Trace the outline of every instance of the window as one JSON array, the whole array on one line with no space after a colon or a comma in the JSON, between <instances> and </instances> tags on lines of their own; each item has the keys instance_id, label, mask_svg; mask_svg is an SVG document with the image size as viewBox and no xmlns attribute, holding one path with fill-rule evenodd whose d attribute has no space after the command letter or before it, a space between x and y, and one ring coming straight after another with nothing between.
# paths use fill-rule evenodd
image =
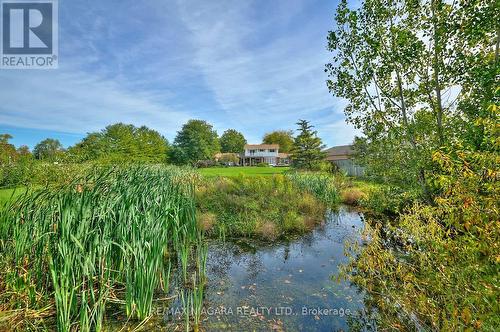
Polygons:
<instances>
[{"instance_id":1,"label":"window","mask_svg":"<svg viewBox=\"0 0 500 332\"><path fill-rule=\"evenodd\" d=\"M259 149L259 152L265 152L265 149Z\"/></svg>"},{"instance_id":2,"label":"window","mask_svg":"<svg viewBox=\"0 0 500 332\"><path fill-rule=\"evenodd\" d=\"M254 154L255 152L255 150L249 150L250 155L251 154Z\"/></svg>"},{"instance_id":3,"label":"window","mask_svg":"<svg viewBox=\"0 0 500 332\"><path fill-rule=\"evenodd\" d=\"M269 152L273 152L274 154L275 150L276 149L269 149Z\"/></svg>"}]
</instances>

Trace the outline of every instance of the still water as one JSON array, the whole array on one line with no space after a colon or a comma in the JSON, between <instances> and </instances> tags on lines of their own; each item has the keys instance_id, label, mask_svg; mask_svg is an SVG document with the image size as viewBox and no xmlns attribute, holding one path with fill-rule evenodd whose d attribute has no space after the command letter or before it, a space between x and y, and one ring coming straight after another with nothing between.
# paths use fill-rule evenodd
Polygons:
<instances>
[{"instance_id":1,"label":"still water","mask_svg":"<svg viewBox=\"0 0 500 332\"><path fill-rule=\"evenodd\" d=\"M263 243L252 240L226 241L210 241L208 248L207 273L208 281L206 287L203 313L200 331L345 331L352 330L352 322L358 316L365 317L364 294L360 289L346 281L337 281L339 266L348 260L344 253L344 241L360 242L364 222L361 213L341 206L337 211L332 211L327 214L324 222L305 235L283 242ZM166 310L156 310L151 319L141 327L145 331L184 331L182 305L178 296L172 296L173 300L165 303ZM127 330L135 328L126 323L124 328L125 317L116 317L112 329ZM172 281L171 295L178 294L180 282ZM359 330L367 330L365 325ZM368 320L368 327L373 323Z\"/></svg>"},{"instance_id":2,"label":"still water","mask_svg":"<svg viewBox=\"0 0 500 332\"><path fill-rule=\"evenodd\" d=\"M363 224L362 216L358 212L342 207L338 211L329 213L324 223L320 225L312 232L290 241L264 245L260 243L251 242L227 243L212 243L209 248L208 269L209 284L206 291L205 316L203 327L209 331L229 330L234 331L272 330L301 331L334 331L349 330L348 319L363 309L363 293L356 287L345 281L337 282L336 277L340 264L345 263L344 241L360 241Z\"/></svg>"}]
</instances>

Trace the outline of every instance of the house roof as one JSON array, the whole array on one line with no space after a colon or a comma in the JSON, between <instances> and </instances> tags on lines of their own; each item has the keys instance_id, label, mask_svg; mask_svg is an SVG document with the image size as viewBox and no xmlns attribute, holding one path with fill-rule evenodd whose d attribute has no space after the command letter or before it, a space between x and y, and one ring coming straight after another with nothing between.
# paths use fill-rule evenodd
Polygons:
<instances>
[{"instance_id":1,"label":"house roof","mask_svg":"<svg viewBox=\"0 0 500 332\"><path fill-rule=\"evenodd\" d=\"M354 149L352 145L345 145L341 146L335 146L325 150L327 154L326 160L332 160L349 159L354 153Z\"/></svg>"},{"instance_id":2,"label":"house roof","mask_svg":"<svg viewBox=\"0 0 500 332\"><path fill-rule=\"evenodd\" d=\"M281 158L288 158L290 155L291 154L285 153L278 153L278 157Z\"/></svg>"},{"instance_id":3,"label":"house roof","mask_svg":"<svg viewBox=\"0 0 500 332\"><path fill-rule=\"evenodd\" d=\"M279 144L246 144L244 148L247 149L279 149Z\"/></svg>"}]
</instances>

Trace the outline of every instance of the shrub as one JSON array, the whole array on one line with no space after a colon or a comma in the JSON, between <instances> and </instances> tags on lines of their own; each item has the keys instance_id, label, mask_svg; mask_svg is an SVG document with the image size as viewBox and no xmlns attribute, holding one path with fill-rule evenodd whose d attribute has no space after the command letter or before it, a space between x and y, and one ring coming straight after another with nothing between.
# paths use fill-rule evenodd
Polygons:
<instances>
[{"instance_id":1,"label":"shrub","mask_svg":"<svg viewBox=\"0 0 500 332\"><path fill-rule=\"evenodd\" d=\"M419 193L415 191L408 191L398 187L382 186L378 186L368 192L368 194L361 197L358 201L359 205L366 209L369 213L376 214L396 215L404 211L408 207L412 205L414 201L417 201L420 197Z\"/></svg>"},{"instance_id":2,"label":"shrub","mask_svg":"<svg viewBox=\"0 0 500 332\"><path fill-rule=\"evenodd\" d=\"M347 188L342 191L341 195L341 199L344 204L351 205L357 205L361 202L360 201L367 198L367 195L359 189L357 188Z\"/></svg>"}]
</instances>

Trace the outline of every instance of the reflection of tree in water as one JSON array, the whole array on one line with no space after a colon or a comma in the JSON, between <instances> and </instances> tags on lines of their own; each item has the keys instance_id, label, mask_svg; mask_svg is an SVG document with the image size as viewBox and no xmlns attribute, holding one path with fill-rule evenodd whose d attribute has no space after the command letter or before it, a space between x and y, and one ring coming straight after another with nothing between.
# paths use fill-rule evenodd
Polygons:
<instances>
[{"instance_id":1,"label":"reflection of tree in water","mask_svg":"<svg viewBox=\"0 0 500 332\"><path fill-rule=\"evenodd\" d=\"M350 331L371 331L392 330L395 328L394 317L397 317L398 326L398 330L409 331L428 331L425 327L421 325L413 315L408 315L404 313L395 306L385 305L382 310L379 304L382 302L387 302L387 298L382 298L377 295L371 295L366 293L363 300L364 308L357 311L349 316L347 322Z\"/></svg>"},{"instance_id":2,"label":"reflection of tree in water","mask_svg":"<svg viewBox=\"0 0 500 332\"><path fill-rule=\"evenodd\" d=\"M209 277L220 279L226 279L230 278L230 268L234 266L240 268L248 273L248 279L255 279L261 271L266 271L262 262L261 253L249 253L248 250L243 249L238 245L232 243L218 244L214 243L210 245L208 259L207 270Z\"/></svg>"}]
</instances>

